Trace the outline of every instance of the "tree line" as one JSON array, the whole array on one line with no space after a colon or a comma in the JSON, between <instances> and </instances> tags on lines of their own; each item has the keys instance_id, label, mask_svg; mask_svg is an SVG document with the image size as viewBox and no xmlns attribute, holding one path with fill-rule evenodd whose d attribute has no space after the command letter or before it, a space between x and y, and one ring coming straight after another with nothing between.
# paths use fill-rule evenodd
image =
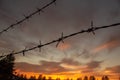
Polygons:
<instances>
[{"instance_id":1,"label":"tree line","mask_svg":"<svg viewBox=\"0 0 120 80\"><path fill-rule=\"evenodd\" d=\"M36 76L31 76L30 78L26 78L26 75L21 74L21 75L18 76L22 79L19 80L62 80L64 79L58 78L54 79L51 77L46 78L46 76L39 75L37 79ZM85 76L82 78L81 77L76 79L77 80L98 80L98 79L94 77L96 76L89 76L91 77ZM109 80L109 77L108 76L105 76L101 77L101 80ZM67 78L65 79L64 80L73 80L75 79Z\"/></svg>"},{"instance_id":2,"label":"tree line","mask_svg":"<svg viewBox=\"0 0 120 80\"><path fill-rule=\"evenodd\" d=\"M18 74L15 72L14 65L15 57L11 54L9 55L4 58L0 60L0 80L63 80L59 78L53 79L52 77L46 78L47 77L40 74L36 79L36 76L32 76L29 78L27 78L27 76L22 74ZM95 76L93 76L87 77L89 76L85 76L82 78L77 78L77 80L97 80L99 79L95 78ZM108 76L104 76L100 79L103 80L109 80ZM74 79L66 78L68 79L63 79L66 80L72 80Z\"/></svg>"}]
</instances>

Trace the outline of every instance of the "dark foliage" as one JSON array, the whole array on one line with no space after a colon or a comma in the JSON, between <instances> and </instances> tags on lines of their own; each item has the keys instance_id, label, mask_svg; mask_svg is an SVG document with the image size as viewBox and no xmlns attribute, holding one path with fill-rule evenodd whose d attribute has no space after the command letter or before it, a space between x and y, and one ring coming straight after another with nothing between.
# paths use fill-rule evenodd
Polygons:
<instances>
[{"instance_id":1,"label":"dark foliage","mask_svg":"<svg viewBox=\"0 0 120 80\"><path fill-rule=\"evenodd\" d=\"M15 59L13 55L11 54L7 56L1 60L0 61L0 80L12 80L13 78L14 65L14 61Z\"/></svg>"}]
</instances>

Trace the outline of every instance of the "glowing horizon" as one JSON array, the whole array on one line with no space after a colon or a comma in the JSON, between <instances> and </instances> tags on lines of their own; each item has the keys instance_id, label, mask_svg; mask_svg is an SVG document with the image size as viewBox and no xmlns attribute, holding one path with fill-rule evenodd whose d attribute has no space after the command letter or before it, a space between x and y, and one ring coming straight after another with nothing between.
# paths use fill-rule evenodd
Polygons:
<instances>
[{"instance_id":1,"label":"glowing horizon","mask_svg":"<svg viewBox=\"0 0 120 80\"><path fill-rule=\"evenodd\" d=\"M82 79L86 76L88 76L88 78L91 76L96 76L94 77L98 80L102 80L100 79L104 76L108 76L110 80L114 80L119 79L119 74L115 73L112 73L109 71L100 72L94 73L95 72L91 73L77 73L78 72L80 71L76 71L76 73L75 72L73 74L72 71L66 72L57 73L47 74L38 73L30 72L20 72L20 70L16 70L17 74L15 75L20 74L22 74L27 76L27 78L31 78L29 77L34 76L37 78L40 76L38 75L42 75L43 78L44 76L48 79L50 77L53 79L61 78L59 79L63 80L68 79L68 78L73 80L77 80L77 78L82 78Z\"/></svg>"}]
</instances>

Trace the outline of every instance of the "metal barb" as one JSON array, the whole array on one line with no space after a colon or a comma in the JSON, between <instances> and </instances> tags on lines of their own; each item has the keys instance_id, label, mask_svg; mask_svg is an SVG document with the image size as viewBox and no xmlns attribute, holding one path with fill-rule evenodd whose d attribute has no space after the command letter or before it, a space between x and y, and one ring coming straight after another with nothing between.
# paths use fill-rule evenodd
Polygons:
<instances>
[{"instance_id":1,"label":"metal barb","mask_svg":"<svg viewBox=\"0 0 120 80\"><path fill-rule=\"evenodd\" d=\"M58 46L60 43L60 42L64 43L63 38L64 40L63 33L62 31L61 38L58 39L58 43L56 45L57 48Z\"/></svg>"},{"instance_id":2,"label":"metal barb","mask_svg":"<svg viewBox=\"0 0 120 80\"><path fill-rule=\"evenodd\" d=\"M2 30L5 32L7 32L7 29Z\"/></svg>"},{"instance_id":3,"label":"metal barb","mask_svg":"<svg viewBox=\"0 0 120 80\"><path fill-rule=\"evenodd\" d=\"M10 28L14 29L12 28L14 28L14 24L13 24L9 26L11 27Z\"/></svg>"},{"instance_id":4,"label":"metal barb","mask_svg":"<svg viewBox=\"0 0 120 80\"><path fill-rule=\"evenodd\" d=\"M55 6L56 6L56 0L51 0L53 1Z\"/></svg>"},{"instance_id":5,"label":"metal barb","mask_svg":"<svg viewBox=\"0 0 120 80\"><path fill-rule=\"evenodd\" d=\"M25 46L25 49L22 51L23 55L24 56L25 56L26 48Z\"/></svg>"},{"instance_id":6,"label":"metal barb","mask_svg":"<svg viewBox=\"0 0 120 80\"><path fill-rule=\"evenodd\" d=\"M23 56L25 56L25 50L23 50Z\"/></svg>"},{"instance_id":7,"label":"metal barb","mask_svg":"<svg viewBox=\"0 0 120 80\"><path fill-rule=\"evenodd\" d=\"M41 46L42 44L40 40L39 39L39 44L38 49L39 47L39 52L41 52Z\"/></svg>"},{"instance_id":8,"label":"metal barb","mask_svg":"<svg viewBox=\"0 0 120 80\"><path fill-rule=\"evenodd\" d=\"M28 20L30 20L28 19L32 16L25 16L24 14L25 19Z\"/></svg>"},{"instance_id":9,"label":"metal barb","mask_svg":"<svg viewBox=\"0 0 120 80\"><path fill-rule=\"evenodd\" d=\"M56 2L58 0L53 0L51 1Z\"/></svg>"},{"instance_id":10,"label":"metal barb","mask_svg":"<svg viewBox=\"0 0 120 80\"><path fill-rule=\"evenodd\" d=\"M64 40L63 36L63 32L62 31L61 38L62 43L64 43L63 38Z\"/></svg>"},{"instance_id":11,"label":"metal barb","mask_svg":"<svg viewBox=\"0 0 120 80\"><path fill-rule=\"evenodd\" d=\"M94 29L94 25L92 20L91 22L91 30L92 28L91 32L93 33L94 36L95 34Z\"/></svg>"},{"instance_id":12,"label":"metal barb","mask_svg":"<svg viewBox=\"0 0 120 80\"><path fill-rule=\"evenodd\" d=\"M9 54L10 56L14 54L14 50Z\"/></svg>"},{"instance_id":13,"label":"metal barb","mask_svg":"<svg viewBox=\"0 0 120 80\"><path fill-rule=\"evenodd\" d=\"M41 9L40 11L44 13L45 12Z\"/></svg>"},{"instance_id":14,"label":"metal barb","mask_svg":"<svg viewBox=\"0 0 120 80\"><path fill-rule=\"evenodd\" d=\"M16 20L16 24L17 26L20 22Z\"/></svg>"},{"instance_id":15,"label":"metal barb","mask_svg":"<svg viewBox=\"0 0 120 80\"><path fill-rule=\"evenodd\" d=\"M93 21L91 21L91 28L90 28L86 31L90 33L91 31L93 34L94 36L95 34L94 30L95 32L94 28L95 30L95 28L93 24Z\"/></svg>"},{"instance_id":16,"label":"metal barb","mask_svg":"<svg viewBox=\"0 0 120 80\"><path fill-rule=\"evenodd\" d=\"M40 16L40 13L41 9L37 8L38 13Z\"/></svg>"}]
</instances>

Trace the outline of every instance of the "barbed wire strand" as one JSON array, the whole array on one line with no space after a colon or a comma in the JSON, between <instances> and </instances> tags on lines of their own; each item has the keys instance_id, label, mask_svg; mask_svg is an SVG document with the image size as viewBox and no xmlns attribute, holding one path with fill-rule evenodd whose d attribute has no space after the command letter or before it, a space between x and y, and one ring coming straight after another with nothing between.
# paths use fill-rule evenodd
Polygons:
<instances>
[{"instance_id":1,"label":"barbed wire strand","mask_svg":"<svg viewBox=\"0 0 120 80\"><path fill-rule=\"evenodd\" d=\"M0 35L1 35L5 32L6 32L10 29L12 29L16 26L26 21L27 20L28 20L33 16L37 14L39 14L45 10L43 9L45 9L51 5L54 4L56 5L56 1L58 0L52 0L52 1L41 8L37 8L37 10L36 11L32 13L27 16L24 15L24 18L18 21L15 22L17 23L12 24L8 27L4 29L1 31L0 30Z\"/></svg>"},{"instance_id":2,"label":"barbed wire strand","mask_svg":"<svg viewBox=\"0 0 120 80\"><path fill-rule=\"evenodd\" d=\"M116 24L105 25L107 26L95 27L91 26L91 27L85 30L82 30L78 32L70 34L71 35L63 36L63 34L62 32L62 36L59 38L50 42L43 44L42 45L40 40L40 44L34 47L27 49L22 50L17 52L13 52L9 54L0 56L0 58L8 56L12 54L13 55L22 53L24 57L25 55L25 53L32 50L37 49L37 48L40 49L43 47L57 42L56 48L58 46L60 42L64 42L62 41L70 37L80 34L85 33L85 32L88 33L92 32L94 35L96 33L93 33L95 31L101 29L112 27L119 26L120 24L120 23L114 23ZM93 23L92 22L92 24L93 24Z\"/></svg>"}]
</instances>

